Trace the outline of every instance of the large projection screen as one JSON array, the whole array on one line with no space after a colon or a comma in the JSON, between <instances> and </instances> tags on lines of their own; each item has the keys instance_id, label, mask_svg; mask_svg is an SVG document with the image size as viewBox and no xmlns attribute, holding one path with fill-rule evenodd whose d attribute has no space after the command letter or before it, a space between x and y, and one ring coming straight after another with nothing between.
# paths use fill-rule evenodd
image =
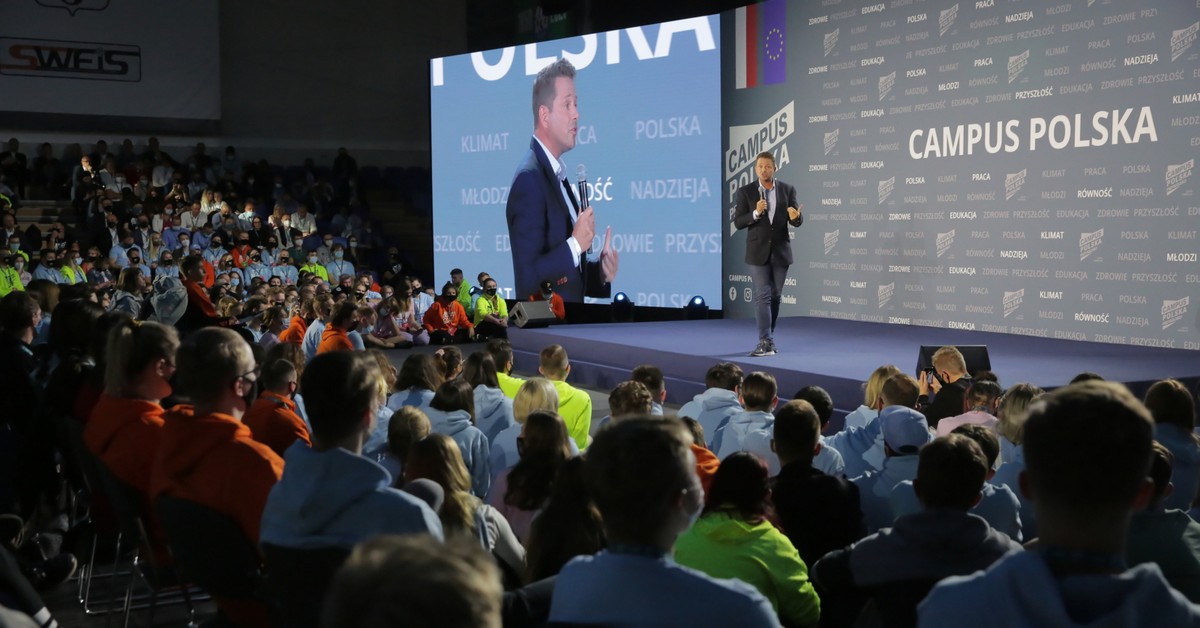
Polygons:
<instances>
[{"instance_id":1,"label":"large projection screen","mask_svg":"<svg viewBox=\"0 0 1200 628\"><path fill-rule=\"evenodd\" d=\"M532 87L536 72L562 56L576 65L579 118L576 146L561 156L569 179L574 184L578 165L586 167L597 226L592 256L601 253L606 226L611 226L621 265L611 293L623 292L638 305L680 307L696 294L716 302L721 285L720 182L719 17L710 16L431 60L431 79L434 258L439 285L453 268L461 268L472 283L479 272L489 272L507 298L526 298L528 290L517 293L506 208L515 171L529 152L533 126Z\"/></svg>"}]
</instances>

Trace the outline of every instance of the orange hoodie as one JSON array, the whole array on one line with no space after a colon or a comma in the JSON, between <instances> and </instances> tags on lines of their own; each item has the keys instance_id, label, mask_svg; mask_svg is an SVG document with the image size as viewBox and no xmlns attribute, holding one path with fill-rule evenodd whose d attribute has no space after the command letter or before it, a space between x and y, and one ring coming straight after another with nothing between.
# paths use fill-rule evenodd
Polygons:
<instances>
[{"instance_id":1,"label":"orange hoodie","mask_svg":"<svg viewBox=\"0 0 1200 628\"><path fill-rule=\"evenodd\" d=\"M467 317L463 306L456 301L451 301L448 305L440 297L427 309L422 322L430 333L441 330L453 335L461 328L472 328L473 326Z\"/></svg>"},{"instance_id":2,"label":"orange hoodie","mask_svg":"<svg viewBox=\"0 0 1200 628\"><path fill-rule=\"evenodd\" d=\"M709 491L712 479L719 467L720 461L718 457L706 448L692 443L691 448L696 459L696 464L697 474L706 493Z\"/></svg>"},{"instance_id":3,"label":"orange hoodie","mask_svg":"<svg viewBox=\"0 0 1200 628\"><path fill-rule=\"evenodd\" d=\"M283 331L279 337L280 341L297 345L301 345L305 334L307 330L308 324L303 317L298 315L292 317L288 328Z\"/></svg>"},{"instance_id":4,"label":"orange hoodie","mask_svg":"<svg viewBox=\"0 0 1200 628\"><path fill-rule=\"evenodd\" d=\"M328 352L339 351L353 351L354 347L349 338L347 332L329 324L323 332L321 341L317 350L318 355Z\"/></svg>"},{"instance_id":5,"label":"orange hoodie","mask_svg":"<svg viewBox=\"0 0 1200 628\"><path fill-rule=\"evenodd\" d=\"M270 448L254 440L248 427L231 415L215 413L203 416L172 415L165 423L162 444L154 463L151 490L153 496L166 494L194 501L227 515L235 520L254 544L258 543L262 513L268 493L283 473L283 461Z\"/></svg>"},{"instance_id":6,"label":"orange hoodie","mask_svg":"<svg viewBox=\"0 0 1200 628\"><path fill-rule=\"evenodd\" d=\"M114 397L102 393L85 425L83 435L86 446L118 479L136 489L143 499L141 510L155 557L155 563L169 564L166 539L150 501L151 479L154 459L162 444L164 427L164 409L157 403L145 400ZM178 406L171 409L171 413L191 414L190 407Z\"/></svg>"},{"instance_id":7,"label":"orange hoodie","mask_svg":"<svg viewBox=\"0 0 1200 628\"><path fill-rule=\"evenodd\" d=\"M296 405L292 400L270 391L264 391L243 418L243 423L250 428L254 439L266 445L282 458L286 449L299 440L311 446L311 441L308 429L302 418L296 412Z\"/></svg>"}]
</instances>

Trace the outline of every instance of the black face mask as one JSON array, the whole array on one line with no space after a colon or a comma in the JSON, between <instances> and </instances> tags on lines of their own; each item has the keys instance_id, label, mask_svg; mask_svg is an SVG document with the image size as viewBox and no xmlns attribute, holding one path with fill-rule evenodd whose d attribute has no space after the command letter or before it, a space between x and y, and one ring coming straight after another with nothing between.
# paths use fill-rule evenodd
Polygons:
<instances>
[{"instance_id":1,"label":"black face mask","mask_svg":"<svg viewBox=\"0 0 1200 628\"><path fill-rule=\"evenodd\" d=\"M493 296L497 293L497 289L495 288L484 289L484 293L489 296Z\"/></svg>"}]
</instances>

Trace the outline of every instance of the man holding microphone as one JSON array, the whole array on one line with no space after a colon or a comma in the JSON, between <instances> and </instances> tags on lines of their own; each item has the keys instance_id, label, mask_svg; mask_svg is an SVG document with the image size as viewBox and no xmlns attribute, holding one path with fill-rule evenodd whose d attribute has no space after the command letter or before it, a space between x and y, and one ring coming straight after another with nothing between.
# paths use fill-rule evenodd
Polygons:
<instances>
[{"instance_id":1,"label":"man holding microphone","mask_svg":"<svg viewBox=\"0 0 1200 628\"><path fill-rule=\"evenodd\" d=\"M748 229L745 260L749 267L754 287L755 316L760 340L750 357L774 356L777 352L773 337L780 306L782 290L788 269L793 260L788 226L798 227L803 223L802 204L798 203L795 187L775 179L775 158L770 152L763 152L756 157L755 170L758 180L737 190L734 223L738 229Z\"/></svg>"}]
</instances>

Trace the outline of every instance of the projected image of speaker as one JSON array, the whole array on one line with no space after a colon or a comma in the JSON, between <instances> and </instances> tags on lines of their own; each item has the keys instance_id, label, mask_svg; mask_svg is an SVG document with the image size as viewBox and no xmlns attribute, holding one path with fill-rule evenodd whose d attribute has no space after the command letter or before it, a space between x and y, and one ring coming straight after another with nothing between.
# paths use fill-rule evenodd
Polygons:
<instances>
[{"instance_id":1,"label":"projected image of speaker","mask_svg":"<svg viewBox=\"0 0 1200 628\"><path fill-rule=\"evenodd\" d=\"M545 327L557 321L548 301L523 301L516 304L511 313L514 324L519 328L536 328Z\"/></svg>"},{"instance_id":2,"label":"projected image of speaker","mask_svg":"<svg viewBox=\"0 0 1200 628\"><path fill-rule=\"evenodd\" d=\"M986 345L954 345L963 356L966 364L967 372L973 375L979 372L992 370ZM921 345L919 351L916 372L918 376L924 369L933 367L932 357L942 345Z\"/></svg>"}]
</instances>

